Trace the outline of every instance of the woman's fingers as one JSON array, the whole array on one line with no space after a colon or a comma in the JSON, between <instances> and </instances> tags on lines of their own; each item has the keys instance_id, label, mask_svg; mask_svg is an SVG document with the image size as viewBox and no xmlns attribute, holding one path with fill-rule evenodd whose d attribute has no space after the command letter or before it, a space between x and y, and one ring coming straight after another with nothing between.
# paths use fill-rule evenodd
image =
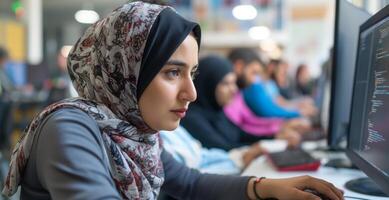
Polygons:
<instances>
[{"instance_id":1,"label":"woman's fingers","mask_svg":"<svg viewBox=\"0 0 389 200\"><path fill-rule=\"evenodd\" d=\"M308 176L306 183L306 188L312 189L325 196L331 199L332 200L344 200L343 195L341 191L331 184L327 184L329 183L324 181L323 180L311 177Z\"/></svg>"},{"instance_id":2,"label":"woman's fingers","mask_svg":"<svg viewBox=\"0 0 389 200\"><path fill-rule=\"evenodd\" d=\"M297 199L312 200L321 200L321 198L319 196L315 195L312 193L307 192L300 190L299 189L296 193L295 198L293 199L299 200Z\"/></svg>"},{"instance_id":3,"label":"woman's fingers","mask_svg":"<svg viewBox=\"0 0 389 200\"><path fill-rule=\"evenodd\" d=\"M339 189L335 186L333 184L321 179L316 179L319 181L324 184L332 190L339 198L343 199L344 192L343 191Z\"/></svg>"}]
</instances>

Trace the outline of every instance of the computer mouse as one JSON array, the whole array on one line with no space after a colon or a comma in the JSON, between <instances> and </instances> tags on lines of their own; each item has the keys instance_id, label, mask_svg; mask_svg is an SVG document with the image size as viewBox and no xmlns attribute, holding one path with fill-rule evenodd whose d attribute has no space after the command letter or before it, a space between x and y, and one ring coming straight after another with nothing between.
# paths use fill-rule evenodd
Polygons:
<instances>
[{"instance_id":1,"label":"computer mouse","mask_svg":"<svg viewBox=\"0 0 389 200\"><path fill-rule=\"evenodd\" d=\"M309 189L305 189L304 191L315 195L322 199L323 200L331 200L331 199L323 194L320 193L315 190Z\"/></svg>"}]
</instances>

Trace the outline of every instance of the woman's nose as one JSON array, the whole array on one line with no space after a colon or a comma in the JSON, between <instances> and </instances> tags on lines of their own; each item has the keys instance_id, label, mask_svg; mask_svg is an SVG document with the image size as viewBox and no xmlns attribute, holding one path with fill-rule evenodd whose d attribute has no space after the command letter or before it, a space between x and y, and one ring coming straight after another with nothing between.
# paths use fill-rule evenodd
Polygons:
<instances>
[{"instance_id":1,"label":"woman's nose","mask_svg":"<svg viewBox=\"0 0 389 200\"><path fill-rule=\"evenodd\" d=\"M191 102L195 101L197 97L197 93L193 82L191 78L184 80L184 86L182 90L180 95L180 99L184 100L185 101Z\"/></svg>"}]
</instances>

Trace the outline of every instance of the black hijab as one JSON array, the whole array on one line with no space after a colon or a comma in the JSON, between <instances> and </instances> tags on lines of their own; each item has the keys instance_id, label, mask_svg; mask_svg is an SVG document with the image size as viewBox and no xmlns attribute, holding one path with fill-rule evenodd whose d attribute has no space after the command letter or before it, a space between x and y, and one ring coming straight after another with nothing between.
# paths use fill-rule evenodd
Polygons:
<instances>
[{"instance_id":1,"label":"black hijab","mask_svg":"<svg viewBox=\"0 0 389 200\"><path fill-rule=\"evenodd\" d=\"M228 120L224 114L222 107L217 103L215 94L217 85L219 84L226 75L232 71L232 64L226 59L219 56L211 55L199 60L199 73L194 82L197 93L197 100L189 106L186 117L182 119L182 125L191 133L193 137L200 141L206 148L221 148L227 150L245 145L239 141L242 133L238 127L237 127Z\"/></svg>"},{"instance_id":2,"label":"black hijab","mask_svg":"<svg viewBox=\"0 0 389 200\"><path fill-rule=\"evenodd\" d=\"M167 8L160 13L151 28L144 51L141 64L137 90L137 98L138 100L145 89L159 71L178 47L191 32L193 33L199 47L200 47L201 35L200 26L196 23L187 20L177 14L174 10Z\"/></svg>"},{"instance_id":3,"label":"black hijab","mask_svg":"<svg viewBox=\"0 0 389 200\"><path fill-rule=\"evenodd\" d=\"M193 104L203 108L211 112L217 112L223 108L217 103L215 94L217 86L228 73L232 72L232 64L228 60L216 55L211 55L200 59L199 64L199 74L194 81L194 83L198 95L197 99Z\"/></svg>"},{"instance_id":4,"label":"black hijab","mask_svg":"<svg viewBox=\"0 0 389 200\"><path fill-rule=\"evenodd\" d=\"M216 87L228 73L232 72L232 63L228 60L222 57L213 55L200 59L199 64L199 73L194 82L198 96L196 101L190 105L185 118L181 121L183 126L190 132L192 136L201 142L206 148L221 148L225 150L228 150L250 144L259 140L259 138L248 134L232 123L225 115L221 106L216 102Z\"/></svg>"}]
</instances>

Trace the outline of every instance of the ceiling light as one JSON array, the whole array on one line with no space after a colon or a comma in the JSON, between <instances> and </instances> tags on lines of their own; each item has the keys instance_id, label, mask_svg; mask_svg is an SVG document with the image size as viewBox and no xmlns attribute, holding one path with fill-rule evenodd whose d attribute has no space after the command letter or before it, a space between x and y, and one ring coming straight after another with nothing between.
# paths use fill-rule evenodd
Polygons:
<instances>
[{"instance_id":1,"label":"ceiling light","mask_svg":"<svg viewBox=\"0 0 389 200\"><path fill-rule=\"evenodd\" d=\"M239 5L235 7L234 7L232 11L234 17L240 20L250 20L254 19L257 15L257 11L255 7L251 5Z\"/></svg>"},{"instance_id":2,"label":"ceiling light","mask_svg":"<svg viewBox=\"0 0 389 200\"><path fill-rule=\"evenodd\" d=\"M262 26L254 26L256 27L251 27L248 32L250 37L253 39L258 40L262 40L266 39L270 37L270 31L268 27Z\"/></svg>"},{"instance_id":3,"label":"ceiling light","mask_svg":"<svg viewBox=\"0 0 389 200\"><path fill-rule=\"evenodd\" d=\"M79 23L92 24L99 20L99 16L98 13L93 10L80 10L75 13L75 18Z\"/></svg>"}]
</instances>

